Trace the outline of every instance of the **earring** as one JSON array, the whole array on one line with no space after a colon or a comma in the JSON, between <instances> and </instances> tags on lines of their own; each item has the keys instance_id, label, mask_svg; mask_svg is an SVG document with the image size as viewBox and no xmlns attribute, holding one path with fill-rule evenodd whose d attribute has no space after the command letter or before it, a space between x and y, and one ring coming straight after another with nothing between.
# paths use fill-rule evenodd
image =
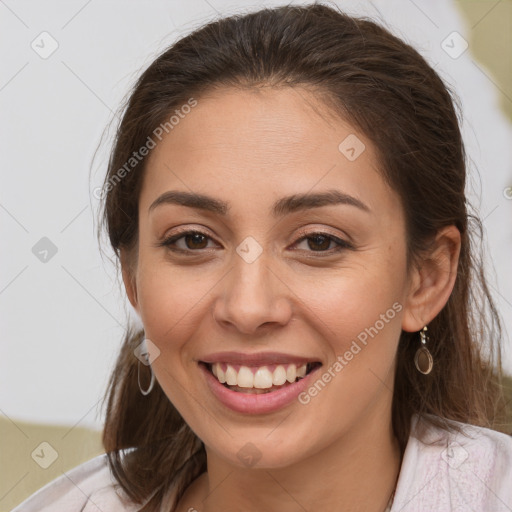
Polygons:
<instances>
[{"instance_id":1,"label":"earring","mask_svg":"<svg viewBox=\"0 0 512 512\"><path fill-rule=\"evenodd\" d=\"M427 341L429 341L428 335L426 334L427 330L427 326L424 326L423 330L420 333L421 345L416 352L414 359L415 366L419 372L425 375L429 374L431 372L433 365L433 358L430 352L426 346Z\"/></svg>"},{"instance_id":2,"label":"earring","mask_svg":"<svg viewBox=\"0 0 512 512\"><path fill-rule=\"evenodd\" d=\"M140 353L137 357L138 359L138 371L137 369L138 377L138 384L140 392L145 396L150 393L154 386L155 380L155 376L149 361L149 354L147 348L146 339L144 335L143 340L139 346L135 351ZM140 379L140 371L141 357L143 360L143 364L149 367L151 374L151 379L150 384L147 390L143 390L141 386Z\"/></svg>"}]
</instances>

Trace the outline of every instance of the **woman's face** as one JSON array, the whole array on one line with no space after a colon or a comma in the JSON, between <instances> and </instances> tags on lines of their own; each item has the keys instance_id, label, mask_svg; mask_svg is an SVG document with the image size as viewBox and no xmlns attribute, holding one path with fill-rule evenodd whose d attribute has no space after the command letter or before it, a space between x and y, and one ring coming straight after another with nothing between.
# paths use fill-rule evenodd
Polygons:
<instances>
[{"instance_id":1,"label":"woman's face","mask_svg":"<svg viewBox=\"0 0 512 512\"><path fill-rule=\"evenodd\" d=\"M211 454L240 466L256 463L262 467L283 467L320 452L335 444L380 430L390 421L395 353L402 327L409 286L406 271L405 223L399 197L382 179L372 143L353 126L326 115L321 104L306 89L277 89L255 90L224 89L197 99L197 105L175 125L150 154L139 203L139 252L133 288L127 287L131 302L141 316L147 338L161 351L151 366L162 389ZM284 376L294 381L293 371L307 362L322 363L296 383L282 384ZM189 206L171 201L155 201L172 191L186 195ZM216 378L203 362L221 362ZM229 390L218 378L240 385ZM171 237L176 238L167 246L160 244Z\"/></svg>"}]
</instances>

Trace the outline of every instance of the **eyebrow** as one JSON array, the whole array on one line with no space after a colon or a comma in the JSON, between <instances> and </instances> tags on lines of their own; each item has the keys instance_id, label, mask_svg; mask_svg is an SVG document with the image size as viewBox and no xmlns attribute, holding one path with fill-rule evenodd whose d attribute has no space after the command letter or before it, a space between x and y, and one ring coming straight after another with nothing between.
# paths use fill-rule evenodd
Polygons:
<instances>
[{"instance_id":1,"label":"eyebrow","mask_svg":"<svg viewBox=\"0 0 512 512\"><path fill-rule=\"evenodd\" d=\"M283 216L297 211L321 207L331 205L349 205L371 214L370 208L359 199L337 190L327 190L329 191L318 193L294 194L277 200L272 207L271 214L275 217ZM230 208L229 203L206 195L182 191L175 191L171 190L164 193L157 198L150 206L148 210L149 213L160 205L169 204L179 205L211 212L219 215L226 216Z\"/></svg>"}]
</instances>

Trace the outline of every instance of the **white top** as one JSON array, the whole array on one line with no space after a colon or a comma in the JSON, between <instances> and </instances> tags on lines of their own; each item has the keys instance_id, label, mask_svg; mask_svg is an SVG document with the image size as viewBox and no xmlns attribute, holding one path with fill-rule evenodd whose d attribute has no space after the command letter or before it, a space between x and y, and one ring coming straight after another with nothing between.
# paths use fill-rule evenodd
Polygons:
<instances>
[{"instance_id":1,"label":"white top","mask_svg":"<svg viewBox=\"0 0 512 512\"><path fill-rule=\"evenodd\" d=\"M469 437L424 425L414 414L411 425L411 433L404 455L391 512L464 512L468 511L489 512L512 512L512 436L485 428L461 424ZM93 512L104 511L113 512L122 511L135 512L139 507L123 500L124 493L109 471L106 454L102 454L70 470L43 487L10 512Z\"/></svg>"}]
</instances>

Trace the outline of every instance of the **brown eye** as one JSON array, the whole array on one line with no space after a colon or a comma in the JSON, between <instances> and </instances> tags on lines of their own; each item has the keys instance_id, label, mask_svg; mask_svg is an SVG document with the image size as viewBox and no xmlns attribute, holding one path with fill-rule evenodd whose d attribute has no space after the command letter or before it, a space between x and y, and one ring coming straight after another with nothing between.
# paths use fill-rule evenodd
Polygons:
<instances>
[{"instance_id":1,"label":"brown eye","mask_svg":"<svg viewBox=\"0 0 512 512\"><path fill-rule=\"evenodd\" d=\"M164 246L173 251L184 252L193 252L207 249L208 240L211 239L207 234L199 231L192 230L179 233L171 236L156 245L159 246ZM184 243L180 247L178 242L183 239Z\"/></svg>"},{"instance_id":2,"label":"brown eye","mask_svg":"<svg viewBox=\"0 0 512 512\"><path fill-rule=\"evenodd\" d=\"M201 249L205 248L204 243L207 238L204 234L196 232L183 236L188 249Z\"/></svg>"},{"instance_id":3,"label":"brown eye","mask_svg":"<svg viewBox=\"0 0 512 512\"><path fill-rule=\"evenodd\" d=\"M307 252L328 253L338 252L344 249L353 249L354 247L349 243L332 235L325 233L311 233L299 239L296 243L297 244L301 242L307 242ZM330 243L333 243L337 246L329 250Z\"/></svg>"},{"instance_id":4,"label":"brown eye","mask_svg":"<svg viewBox=\"0 0 512 512\"><path fill-rule=\"evenodd\" d=\"M329 237L328 237L321 235L315 235L313 236L307 237L309 247L315 250L315 247L320 250L327 250L333 240Z\"/></svg>"}]
</instances>

